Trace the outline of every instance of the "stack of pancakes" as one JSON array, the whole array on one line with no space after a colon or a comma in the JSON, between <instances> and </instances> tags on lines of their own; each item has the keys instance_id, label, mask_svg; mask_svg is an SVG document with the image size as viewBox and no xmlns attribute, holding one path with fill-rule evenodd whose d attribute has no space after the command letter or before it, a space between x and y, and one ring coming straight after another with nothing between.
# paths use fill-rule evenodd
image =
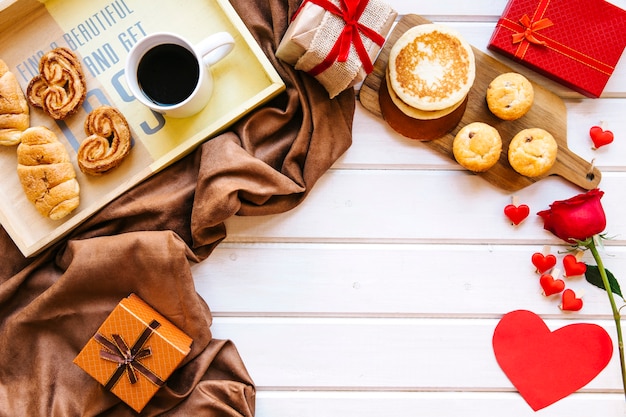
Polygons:
<instances>
[{"instance_id":1,"label":"stack of pancakes","mask_svg":"<svg viewBox=\"0 0 626 417\"><path fill-rule=\"evenodd\" d=\"M476 71L474 54L470 45L455 31L443 25L435 24L423 24L409 29L395 42L390 51L387 70L379 92L379 101L383 117L391 127L399 133L412 139L429 140L440 138L454 129L462 118L467 104L468 94L474 82Z\"/></svg>"}]
</instances>

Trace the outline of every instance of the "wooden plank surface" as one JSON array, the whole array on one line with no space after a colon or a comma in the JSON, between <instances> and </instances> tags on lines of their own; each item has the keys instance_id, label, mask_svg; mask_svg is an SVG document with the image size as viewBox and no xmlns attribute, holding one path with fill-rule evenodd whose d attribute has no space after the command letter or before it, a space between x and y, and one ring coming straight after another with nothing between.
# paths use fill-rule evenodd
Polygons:
<instances>
[{"instance_id":1,"label":"wooden plank surface","mask_svg":"<svg viewBox=\"0 0 626 417\"><path fill-rule=\"evenodd\" d=\"M454 417L470 415L483 416L503 416L530 417L543 415L568 416L574 415L591 416L619 416L620 402L624 400L620 394L573 394L569 401L555 404L550 414L533 412L530 408L521 408L515 393L506 392L489 393L483 392L472 393L466 392L383 392L321 391L262 391L257 394L258 403L257 416L290 417L296 415L302 417L337 416L350 416L371 417L408 415L442 417Z\"/></svg>"},{"instance_id":2,"label":"wooden plank surface","mask_svg":"<svg viewBox=\"0 0 626 417\"><path fill-rule=\"evenodd\" d=\"M300 206L283 215L233 218L227 222L228 237L207 260L193 266L197 291L206 299L215 317L212 330L215 337L234 340L257 386L257 417L429 416L436 417L480 416L621 417L626 414L616 355L606 369L583 390L535 413L517 393L495 363L490 343L494 326L503 314L522 307L541 315L552 330L567 324L587 322L600 324L616 339L606 294L578 278L567 283L582 294L585 305L579 313L561 313L557 299L542 296L529 258L548 244L555 255L566 248L543 228L535 213L553 202L582 192L581 188L555 175L515 192L506 191L460 168L454 161L420 142L401 137L357 103L352 147L341 157ZM600 169L610 239L604 248L606 265L626 286L626 217L624 213L626 174L626 126L626 63L623 58L600 100L586 99L505 59L501 60L560 97L566 106L568 148ZM491 56L486 46L497 19L506 4L506 0L465 2L450 0L418 3L406 0L389 1L402 14L418 14L437 22L445 22L460 31L472 45ZM501 212L514 195L531 208L531 216L518 227L512 227ZM593 151L587 130L604 119L616 137L614 144ZM611 2L626 9L626 0Z\"/></svg>"},{"instance_id":3,"label":"wooden plank surface","mask_svg":"<svg viewBox=\"0 0 626 417\"><path fill-rule=\"evenodd\" d=\"M558 309L559 297L543 297L530 257L536 251L542 251L543 247L531 244L478 244L345 243L223 243L202 267L195 268L197 291L209 295L211 308L219 317L238 316L285 317L394 317L417 318L431 317L444 318L497 318L515 306L533 311L545 317L575 319L577 315L565 315ZM568 286L585 295L584 315L610 320L611 312L604 292L587 284L581 277L568 279ZM610 268L618 277L626 274L626 250L623 246L611 247ZM555 254L564 247L553 247ZM582 260L589 261L587 253Z\"/></svg>"},{"instance_id":4,"label":"wooden plank surface","mask_svg":"<svg viewBox=\"0 0 626 417\"><path fill-rule=\"evenodd\" d=\"M254 242L259 241L320 241L343 242L360 241L417 243L428 242L458 242L476 244L494 244L514 241L538 245L560 243L558 239L543 230L541 221L534 213L547 208L553 200L567 198L584 191L558 178L543 179L541 187L530 187L515 193L506 192L484 182L479 176L459 171L376 170L333 170L327 173L309 197L309 202L300 206L285 214L259 217L235 217L227 221L228 241ZM621 244L626 236L626 224L622 216L621 202L626 200L626 190L621 173L607 172L604 177L600 188L609 190L603 199L607 216L614 219L610 224L612 238L606 245ZM532 209L532 215L518 227L511 227L503 213L503 207L511 202L514 195Z\"/></svg>"},{"instance_id":5,"label":"wooden plank surface","mask_svg":"<svg viewBox=\"0 0 626 417\"><path fill-rule=\"evenodd\" d=\"M241 355L249 358L246 365L259 385L278 390L296 386L306 389L362 389L374 391L484 391L509 392L513 391L507 378L501 371L491 352L491 338L497 319L466 319L462 321L451 319L370 318L257 318L252 321L257 324L256 331L250 329L250 319L230 318L218 318L214 322L215 331L231 333ZM619 375L619 361L614 357L606 370L580 391L583 392L618 392L621 386ZM611 321L586 321L601 325L614 334L614 327ZM566 320L555 320L550 323L554 329L570 323ZM318 340L326 342L323 346Z\"/></svg>"}]
</instances>

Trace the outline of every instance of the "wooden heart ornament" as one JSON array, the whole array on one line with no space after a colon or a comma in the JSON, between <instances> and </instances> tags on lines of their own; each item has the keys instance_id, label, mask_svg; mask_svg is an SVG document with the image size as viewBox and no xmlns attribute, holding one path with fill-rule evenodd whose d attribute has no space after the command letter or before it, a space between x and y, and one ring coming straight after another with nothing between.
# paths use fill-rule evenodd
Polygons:
<instances>
[{"instance_id":1,"label":"wooden heart ornament","mask_svg":"<svg viewBox=\"0 0 626 417\"><path fill-rule=\"evenodd\" d=\"M567 254L563 259L563 264L565 272L565 277L570 277L579 276L585 274L587 266L584 262L579 262L575 256L571 254Z\"/></svg>"},{"instance_id":2,"label":"wooden heart ornament","mask_svg":"<svg viewBox=\"0 0 626 417\"><path fill-rule=\"evenodd\" d=\"M492 340L493 348L498 364L526 402L536 411L546 407L582 388L596 377L607 365L612 357L613 349L612 339L600 325L579 323L567 325L552 332L540 317L531 311L517 310L506 314L496 326Z\"/></svg>"},{"instance_id":3,"label":"wooden heart ornament","mask_svg":"<svg viewBox=\"0 0 626 417\"><path fill-rule=\"evenodd\" d=\"M531 260L532 264L535 266L538 273L543 273L549 270L555 266L557 262L556 256L552 254L545 255L541 253L537 252L532 255Z\"/></svg>"},{"instance_id":4,"label":"wooden heart ornament","mask_svg":"<svg viewBox=\"0 0 626 417\"><path fill-rule=\"evenodd\" d=\"M556 279L550 274L543 274L540 278L540 284L543 290L544 295L548 296L560 293L565 289L565 285L564 281L560 279Z\"/></svg>"},{"instance_id":5,"label":"wooden heart ornament","mask_svg":"<svg viewBox=\"0 0 626 417\"><path fill-rule=\"evenodd\" d=\"M582 299L577 297L575 292L570 289L565 289L562 294L562 301L560 307L563 311L578 311L582 309L583 305Z\"/></svg>"},{"instance_id":6,"label":"wooden heart ornament","mask_svg":"<svg viewBox=\"0 0 626 417\"><path fill-rule=\"evenodd\" d=\"M602 146L607 145L613 142L614 138L614 134L609 130L605 130L600 126L591 126L589 133L592 140L595 148L599 148Z\"/></svg>"},{"instance_id":7,"label":"wooden heart ornament","mask_svg":"<svg viewBox=\"0 0 626 417\"><path fill-rule=\"evenodd\" d=\"M504 207L504 213L509 220L515 225L518 225L529 216L530 210L528 206L524 204L519 205L509 204Z\"/></svg>"}]
</instances>

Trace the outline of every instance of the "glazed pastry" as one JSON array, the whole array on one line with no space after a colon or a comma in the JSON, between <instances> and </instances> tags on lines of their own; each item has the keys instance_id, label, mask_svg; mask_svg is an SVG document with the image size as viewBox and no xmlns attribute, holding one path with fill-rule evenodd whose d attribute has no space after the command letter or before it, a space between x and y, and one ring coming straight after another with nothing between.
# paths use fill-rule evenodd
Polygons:
<instances>
[{"instance_id":1,"label":"glazed pastry","mask_svg":"<svg viewBox=\"0 0 626 417\"><path fill-rule=\"evenodd\" d=\"M131 148L131 138L130 129L124 116L115 108L108 106L103 106L96 109L89 114L84 125L85 131L88 136L79 146L77 158L79 167L85 174L98 175L103 174L118 166L129 153Z\"/></svg>"},{"instance_id":2,"label":"glazed pastry","mask_svg":"<svg viewBox=\"0 0 626 417\"><path fill-rule=\"evenodd\" d=\"M546 174L554 164L556 160L558 148L557 142L549 132L539 128L531 128L523 130L516 134L509 144L508 155L509 162L513 169L522 175L530 177L536 177Z\"/></svg>"},{"instance_id":3,"label":"glazed pastry","mask_svg":"<svg viewBox=\"0 0 626 417\"><path fill-rule=\"evenodd\" d=\"M40 73L31 80L27 88L27 98L30 104L41 109L53 118L59 120L64 119L75 112L85 99L87 89L80 61L68 48L58 47L43 55L39 63L39 69Z\"/></svg>"},{"instance_id":4,"label":"glazed pastry","mask_svg":"<svg viewBox=\"0 0 626 417\"><path fill-rule=\"evenodd\" d=\"M510 121L518 119L525 115L531 109L534 99L534 90L532 85L528 79L522 75L517 73L504 73L493 79L489 85L486 94L486 101L491 112L500 119Z\"/></svg>"},{"instance_id":5,"label":"glazed pastry","mask_svg":"<svg viewBox=\"0 0 626 417\"><path fill-rule=\"evenodd\" d=\"M28 128L30 123L29 110L28 104L14 74L10 72L8 67L4 61L0 60L0 145L10 146L18 144L21 139L22 132Z\"/></svg>"},{"instance_id":6,"label":"glazed pastry","mask_svg":"<svg viewBox=\"0 0 626 417\"><path fill-rule=\"evenodd\" d=\"M502 141L499 132L493 127L485 123L479 122L473 122L463 127L456 135L453 142L453 154L458 163L465 168L474 172L484 172L493 166L498 162L502 148Z\"/></svg>"},{"instance_id":7,"label":"glazed pastry","mask_svg":"<svg viewBox=\"0 0 626 417\"><path fill-rule=\"evenodd\" d=\"M38 211L44 216L54 220L62 219L79 206L79 185L76 179L76 174L68 153L66 149L53 132L44 127L32 127L24 131L20 144L17 148L17 170L18 176L27 198L33 203Z\"/></svg>"}]
</instances>

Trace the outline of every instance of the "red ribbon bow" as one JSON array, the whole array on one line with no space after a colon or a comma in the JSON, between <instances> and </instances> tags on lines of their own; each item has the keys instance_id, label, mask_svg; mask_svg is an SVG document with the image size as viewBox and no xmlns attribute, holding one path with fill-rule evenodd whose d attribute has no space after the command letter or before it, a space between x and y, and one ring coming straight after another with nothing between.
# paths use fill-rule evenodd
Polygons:
<instances>
[{"instance_id":1,"label":"red ribbon bow","mask_svg":"<svg viewBox=\"0 0 626 417\"><path fill-rule=\"evenodd\" d=\"M519 21L523 27L525 31L512 34L513 43L519 43L526 40L534 44L544 45L546 43L538 39L535 35L537 31L553 26L553 22L550 19L546 18L541 19L535 22L532 22L529 16L525 14Z\"/></svg>"},{"instance_id":2,"label":"red ribbon bow","mask_svg":"<svg viewBox=\"0 0 626 417\"><path fill-rule=\"evenodd\" d=\"M553 51L600 72L606 75L611 75L614 69L612 65L605 63L601 60L582 52L559 41L558 34L553 35L557 37L557 40L536 32L554 25L551 20L543 17L548 13L548 9L551 3L551 0L540 0L533 14L532 12L533 19L538 19L535 23L526 15L517 21L508 18L504 16L499 20L497 26L512 31L512 44L519 44L513 54L518 59L525 59L526 54L531 47L531 44L541 45L546 48L546 51ZM557 22L558 26L562 24Z\"/></svg>"},{"instance_id":3,"label":"red ribbon bow","mask_svg":"<svg viewBox=\"0 0 626 417\"><path fill-rule=\"evenodd\" d=\"M100 358L117 363L118 366L116 370L106 383L105 388L110 391L122 375L126 372L129 378L131 384L135 384L138 379L137 372L141 373L150 381L158 386L162 386L165 382L141 363L142 359L152 354L150 347L143 347L156 328L160 327L160 323L154 319L137 339L131 348L130 348L119 334L112 334L113 342L99 333L97 333L93 338L105 348L100 351Z\"/></svg>"},{"instance_id":4,"label":"red ribbon bow","mask_svg":"<svg viewBox=\"0 0 626 417\"><path fill-rule=\"evenodd\" d=\"M366 8L369 0L340 0L340 8L328 0L305 0L299 10L308 2L315 4L344 20L346 24L328 55L320 64L308 71L311 75L315 76L321 73L330 67L336 61L345 63L348 59L351 45L354 45L355 49L364 69L368 74L373 71L373 65L361 38L361 32L382 48L385 41L384 37L375 31L359 23L359 19ZM294 18L298 13L297 11Z\"/></svg>"}]
</instances>

